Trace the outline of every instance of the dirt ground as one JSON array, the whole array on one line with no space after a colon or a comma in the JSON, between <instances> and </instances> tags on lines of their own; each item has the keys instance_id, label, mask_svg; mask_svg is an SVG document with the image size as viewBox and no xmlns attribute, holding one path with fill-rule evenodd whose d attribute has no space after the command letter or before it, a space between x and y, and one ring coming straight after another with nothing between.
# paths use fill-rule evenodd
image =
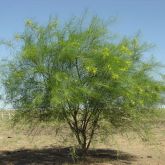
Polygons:
<instances>
[{"instance_id":1,"label":"dirt ground","mask_svg":"<svg viewBox=\"0 0 165 165\"><path fill-rule=\"evenodd\" d=\"M112 137L107 138L106 143L94 143L89 151L88 155L85 161L82 161L79 155L81 151L77 150L77 156L73 149L67 146L75 145L75 140L71 138L66 137L65 128L61 135L57 134L58 130L51 126L47 127L43 134L43 126L28 130L22 126L19 129L17 128L12 129L7 122L0 121L0 165L64 165L70 164L93 165L130 165L128 164L137 165L165 165L165 122L160 122L157 126L153 128L154 136L153 140L145 143L135 136L133 134L128 137L119 135L117 134ZM78 161L74 161L76 158Z\"/></svg>"}]
</instances>

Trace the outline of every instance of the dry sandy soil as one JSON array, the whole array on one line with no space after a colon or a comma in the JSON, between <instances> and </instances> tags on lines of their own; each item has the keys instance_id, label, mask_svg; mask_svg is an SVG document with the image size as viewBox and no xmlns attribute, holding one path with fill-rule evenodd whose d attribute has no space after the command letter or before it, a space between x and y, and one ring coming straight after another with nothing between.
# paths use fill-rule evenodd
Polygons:
<instances>
[{"instance_id":1,"label":"dry sandy soil","mask_svg":"<svg viewBox=\"0 0 165 165\"><path fill-rule=\"evenodd\" d=\"M77 156L78 162L74 162L72 158L74 154L73 150L68 147L74 144L75 140L70 137L66 137L67 133L65 131L67 131L65 128L63 132L57 134L59 130L52 126L45 127L41 126L33 129L29 129L25 128L23 124L19 129L17 128L11 128L8 123L0 120L0 165L60 165L75 164L88 165L86 164L95 165L130 165L128 164L137 165L165 165L165 120L161 120L153 129L154 135L155 137L149 142L144 143L139 139L132 133L129 137L123 136L117 134L112 137L107 138L104 144L96 142L92 145L85 162L80 159ZM78 154L81 151L77 151ZM61 130L61 128L58 129Z\"/></svg>"}]
</instances>

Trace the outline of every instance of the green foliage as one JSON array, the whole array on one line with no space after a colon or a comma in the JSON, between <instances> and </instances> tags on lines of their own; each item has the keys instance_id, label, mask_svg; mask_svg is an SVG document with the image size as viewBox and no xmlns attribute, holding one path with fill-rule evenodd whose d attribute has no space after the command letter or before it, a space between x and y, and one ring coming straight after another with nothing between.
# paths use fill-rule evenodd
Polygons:
<instances>
[{"instance_id":1,"label":"green foliage","mask_svg":"<svg viewBox=\"0 0 165 165\"><path fill-rule=\"evenodd\" d=\"M99 127L99 123L104 120L108 122L115 128L129 128L137 131L144 126L141 122L149 115L153 108L161 99L160 95L163 88L162 83L152 77L152 72L156 65L154 62L144 62L143 56L148 47L145 43L141 44L137 36L131 39L127 38L123 38L120 42L116 43L111 41L108 29L103 21L97 17L93 17L89 23L85 22L83 18L75 18L71 20L64 25L60 25L58 19L51 19L46 26L41 26L29 19L25 25L25 29L24 33L16 35L16 40L20 41L21 48L15 59L9 62L5 71L7 76L4 81L8 101L13 103L13 106L18 110L18 114L28 119L38 118L41 120L65 120L69 125L76 137L81 148L86 152L96 131Z\"/></svg>"}]
</instances>

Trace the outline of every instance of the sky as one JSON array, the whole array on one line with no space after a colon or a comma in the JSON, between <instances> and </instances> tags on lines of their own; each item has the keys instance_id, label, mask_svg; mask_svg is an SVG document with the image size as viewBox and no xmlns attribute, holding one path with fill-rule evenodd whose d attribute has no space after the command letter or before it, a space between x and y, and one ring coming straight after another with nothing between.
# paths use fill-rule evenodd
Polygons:
<instances>
[{"instance_id":1,"label":"sky","mask_svg":"<svg viewBox=\"0 0 165 165\"><path fill-rule=\"evenodd\" d=\"M131 37L135 34L140 32L142 40L152 43L156 45L154 49L150 53L154 55L157 60L165 64L165 0L0 0L0 40L3 39L8 40L13 38L14 34L24 31L24 25L26 19L32 19L42 24L44 24L48 21L49 17L58 16L60 20L64 21L67 20L73 16L79 16L87 9L90 15L97 15L106 20L111 17L115 17L116 19L115 23L109 29L120 36L129 36ZM0 60L9 58L11 55L7 48L3 46L0 46ZM2 106L1 102L0 106Z\"/></svg>"}]
</instances>

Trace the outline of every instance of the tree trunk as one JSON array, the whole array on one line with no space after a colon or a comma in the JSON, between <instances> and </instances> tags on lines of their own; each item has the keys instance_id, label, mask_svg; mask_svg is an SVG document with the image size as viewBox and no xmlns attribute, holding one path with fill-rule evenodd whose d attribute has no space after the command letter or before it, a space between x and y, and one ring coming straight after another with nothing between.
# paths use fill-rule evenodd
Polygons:
<instances>
[{"instance_id":1,"label":"tree trunk","mask_svg":"<svg viewBox=\"0 0 165 165\"><path fill-rule=\"evenodd\" d=\"M84 157L86 156L91 143L94 136L95 132L97 128L98 120L99 122L100 111L99 111L96 109L90 111L88 110L84 110L82 115L82 111L79 111L79 109L75 110L74 110L72 114L71 112L71 116L65 116L68 124L69 125L71 130L75 136L77 140L77 141L82 153L83 158ZM71 107L70 110L72 111ZM98 111L93 111L96 110Z\"/></svg>"}]
</instances>

